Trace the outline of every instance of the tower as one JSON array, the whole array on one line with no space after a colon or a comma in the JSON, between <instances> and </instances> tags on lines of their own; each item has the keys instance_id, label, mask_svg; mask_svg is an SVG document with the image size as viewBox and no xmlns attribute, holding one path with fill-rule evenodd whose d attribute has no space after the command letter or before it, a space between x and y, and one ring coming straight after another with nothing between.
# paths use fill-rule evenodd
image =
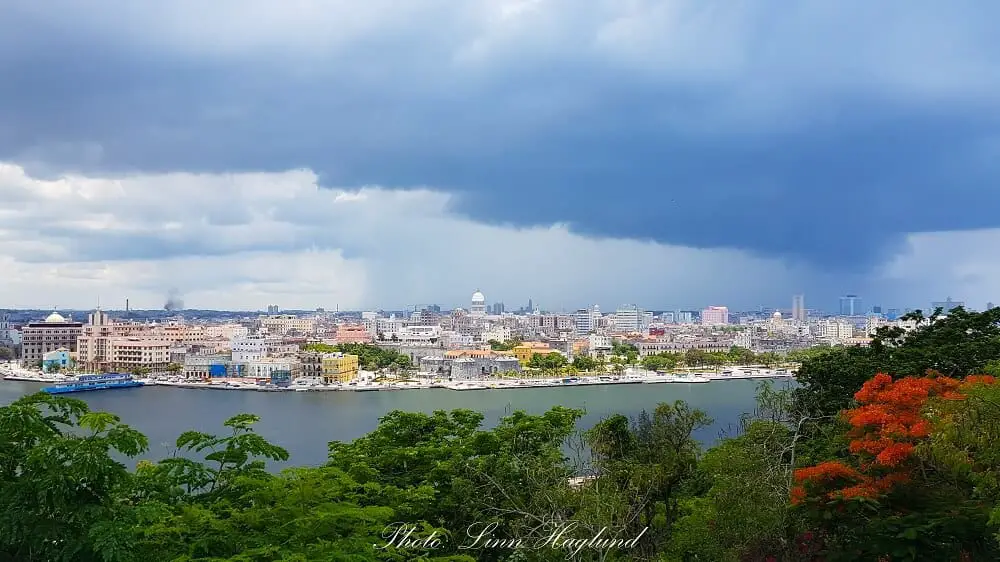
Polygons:
<instances>
[{"instance_id":1,"label":"tower","mask_svg":"<svg viewBox=\"0 0 1000 562\"><path fill-rule=\"evenodd\" d=\"M805 308L804 295L800 294L798 295L793 295L792 304L792 320L803 322L807 322L807 312Z\"/></svg>"}]
</instances>

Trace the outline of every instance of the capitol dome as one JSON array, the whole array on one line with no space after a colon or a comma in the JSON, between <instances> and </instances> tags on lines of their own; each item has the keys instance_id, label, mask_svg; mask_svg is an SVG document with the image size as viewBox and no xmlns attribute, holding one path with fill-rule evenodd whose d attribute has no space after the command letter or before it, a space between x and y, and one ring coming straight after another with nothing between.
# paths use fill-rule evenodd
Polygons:
<instances>
[{"instance_id":1,"label":"capitol dome","mask_svg":"<svg viewBox=\"0 0 1000 562\"><path fill-rule=\"evenodd\" d=\"M64 317L56 312L52 312L44 321L46 323L65 323L66 321Z\"/></svg>"},{"instance_id":2,"label":"capitol dome","mask_svg":"<svg viewBox=\"0 0 1000 562\"><path fill-rule=\"evenodd\" d=\"M477 289L472 295L471 300L474 303L485 303L486 298L485 298L484 294Z\"/></svg>"}]
</instances>

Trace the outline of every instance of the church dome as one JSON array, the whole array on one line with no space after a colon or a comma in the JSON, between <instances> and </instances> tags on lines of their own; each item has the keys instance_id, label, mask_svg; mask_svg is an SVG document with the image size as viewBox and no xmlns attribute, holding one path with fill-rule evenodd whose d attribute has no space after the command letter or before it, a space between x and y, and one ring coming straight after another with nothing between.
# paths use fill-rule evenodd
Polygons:
<instances>
[{"instance_id":1,"label":"church dome","mask_svg":"<svg viewBox=\"0 0 1000 562\"><path fill-rule=\"evenodd\" d=\"M46 323L62 323L66 322L65 318L56 312L52 312L44 321Z\"/></svg>"},{"instance_id":2,"label":"church dome","mask_svg":"<svg viewBox=\"0 0 1000 562\"><path fill-rule=\"evenodd\" d=\"M782 315L780 311L775 311L771 317L777 320L778 320L782 319Z\"/></svg>"},{"instance_id":3,"label":"church dome","mask_svg":"<svg viewBox=\"0 0 1000 562\"><path fill-rule=\"evenodd\" d=\"M485 298L484 294L477 289L473 294L471 300L474 303L485 303L486 298Z\"/></svg>"}]
</instances>

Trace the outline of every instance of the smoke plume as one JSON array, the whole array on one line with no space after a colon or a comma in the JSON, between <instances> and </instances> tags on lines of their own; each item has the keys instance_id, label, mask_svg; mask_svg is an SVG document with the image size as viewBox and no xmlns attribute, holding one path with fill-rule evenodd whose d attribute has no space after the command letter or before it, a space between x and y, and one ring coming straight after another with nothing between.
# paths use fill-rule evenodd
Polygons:
<instances>
[{"instance_id":1,"label":"smoke plume","mask_svg":"<svg viewBox=\"0 0 1000 562\"><path fill-rule=\"evenodd\" d=\"M181 310L185 307L179 291L175 287L169 290L164 308L167 311L172 311Z\"/></svg>"}]
</instances>

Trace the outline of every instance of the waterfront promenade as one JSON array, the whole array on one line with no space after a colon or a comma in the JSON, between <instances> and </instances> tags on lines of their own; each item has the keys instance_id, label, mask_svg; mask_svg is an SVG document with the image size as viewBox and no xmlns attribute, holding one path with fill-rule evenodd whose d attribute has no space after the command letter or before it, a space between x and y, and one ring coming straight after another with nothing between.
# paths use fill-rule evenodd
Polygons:
<instances>
[{"instance_id":1,"label":"waterfront promenade","mask_svg":"<svg viewBox=\"0 0 1000 562\"><path fill-rule=\"evenodd\" d=\"M338 391L357 392L415 390L440 388L457 391L526 389L533 388L604 385L643 384L681 384L704 383L716 380L769 379L794 377L793 373L784 369L771 369L758 366L738 366L718 371L691 371L680 373L661 373L631 368L620 374L585 374L569 376L518 378L494 378L475 380L450 381L421 375L405 380L389 380L375 381L371 376L347 383L324 384L320 381L299 379L287 386L279 386L248 379L221 378L208 381L194 381L175 376L163 376L139 379L147 386L165 386L209 390L288 392L319 392ZM48 383L68 382L76 378L71 375L46 374L39 371L26 369L14 363L0 364L0 374L6 380Z\"/></svg>"}]
</instances>

